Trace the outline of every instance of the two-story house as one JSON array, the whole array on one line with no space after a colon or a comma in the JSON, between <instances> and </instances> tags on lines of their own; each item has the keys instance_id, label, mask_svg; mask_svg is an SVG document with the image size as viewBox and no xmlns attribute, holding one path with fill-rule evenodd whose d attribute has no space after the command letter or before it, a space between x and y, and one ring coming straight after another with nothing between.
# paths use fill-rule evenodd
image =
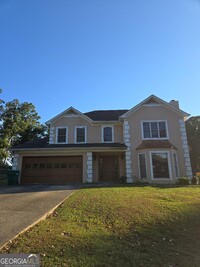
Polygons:
<instances>
[{"instance_id":1,"label":"two-story house","mask_svg":"<svg viewBox=\"0 0 200 267\"><path fill-rule=\"evenodd\" d=\"M13 170L20 170L20 183L25 184L33 183L50 184L58 184L78 182L88 183L97 182L119 182L121 177L126 177L127 183L132 183L138 181L153 183L174 183L178 177L184 176L191 177L192 174L185 125L185 119L190 115L181 110L177 101L172 100L168 103L152 94L151 96L129 110L102 110L83 113L71 107L48 121L47 124L50 130L50 134L49 141L45 138L24 143L13 148L14 153Z\"/></svg>"}]
</instances>

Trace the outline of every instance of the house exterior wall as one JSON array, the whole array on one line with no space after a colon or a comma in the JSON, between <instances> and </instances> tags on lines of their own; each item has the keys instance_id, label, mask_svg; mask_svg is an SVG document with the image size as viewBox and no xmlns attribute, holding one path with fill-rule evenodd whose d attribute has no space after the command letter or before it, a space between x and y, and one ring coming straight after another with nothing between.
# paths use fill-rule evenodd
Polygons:
<instances>
[{"instance_id":1,"label":"house exterior wall","mask_svg":"<svg viewBox=\"0 0 200 267\"><path fill-rule=\"evenodd\" d=\"M179 168L179 176L187 176L187 170L185 165L184 150L183 144L181 136L181 132L179 120L182 119L179 115L166 108L161 105L148 105L150 106L143 105L140 109L129 115L126 119L130 127L130 139L131 147L132 167L132 171L133 179L137 180L139 177L139 173L138 154L145 152L146 154L147 169L147 173L150 174L149 157L149 151L152 151L153 149L143 150L137 151L136 148L143 142L142 135L142 126L141 122L151 120L160 120L167 121L168 133L169 140L177 149L176 153L178 158ZM172 152L170 152L170 159L172 167L172 174L175 178L174 172L174 168ZM169 149L165 149L155 149L153 150L160 151L169 151ZM151 177L148 177L151 183Z\"/></svg>"},{"instance_id":2,"label":"house exterior wall","mask_svg":"<svg viewBox=\"0 0 200 267\"><path fill-rule=\"evenodd\" d=\"M122 143L123 141L123 131L122 124L116 123L109 123L95 124L91 123L84 119L80 117L61 117L61 118L52 123L50 127L51 131L51 135L50 137L51 143L56 143L56 128L59 127L63 127L67 126L68 128L68 143L71 144L75 143L75 127L78 126L86 126L87 128L86 133L87 131L87 143L102 143L102 126L106 126L106 125L115 127L114 128L114 142L117 143Z\"/></svg>"},{"instance_id":3,"label":"house exterior wall","mask_svg":"<svg viewBox=\"0 0 200 267\"><path fill-rule=\"evenodd\" d=\"M127 182L130 183L140 180L140 176L138 155L143 152L146 157L146 162L147 178L142 180L145 182L175 182L176 175L177 171L175 167L174 153L177 155L179 177L184 176L190 177L192 174L184 120L180 112L173 111L164 104L155 104L142 105L131 113L115 122L104 122L92 121L79 114L68 114L67 112L54 120L50 123L50 133L49 144L57 144L57 127L67 127L68 131L67 138L67 143L72 144L76 143L75 136L75 128L78 126L82 126L86 127L86 143L102 143L102 127L107 126L112 126L114 130L114 143L124 143L127 147L126 151L120 150L116 152L115 149L109 148L102 151L101 149L97 150L89 147L82 150L82 148L65 148L50 150L17 151L14 156L13 165L13 169L17 170L21 170L22 166L23 157L28 156L73 156L82 156L83 160L83 183L99 182L99 164L98 158L102 155L117 155L119 160L119 177L126 176L127 178ZM142 143L143 139L142 134L142 121L167 121L168 141L177 149L167 148L143 149L137 150L138 146ZM159 180L152 179L151 153L155 152L163 152L167 153L168 157L171 179Z\"/></svg>"},{"instance_id":4,"label":"house exterior wall","mask_svg":"<svg viewBox=\"0 0 200 267\"><path fill-rule=\"evenodd\" d=\"M16 157L15 163L17 160L17 164L13 166L13 170L22 170L22 165L23 157L43 157L50 156L48 157L54 156L52 157L59 156L82 156L83 161L82 180L83 183L90 183L94 182L95 183L99 182L99 174L98 157L101 155L117 155L119 159L119 177L124 176L126 175L125 170L125 160L124 153L120 152L98 152L100 153L94 152L83 152L75 151L71 150L67 152L66 150L58 150L56 151L40 152L36 151L32 152L24 152L16 153L14 157L15 159ZM94 155L95 153L95 157L94 159Z\"/></svg>"}]
</instances>

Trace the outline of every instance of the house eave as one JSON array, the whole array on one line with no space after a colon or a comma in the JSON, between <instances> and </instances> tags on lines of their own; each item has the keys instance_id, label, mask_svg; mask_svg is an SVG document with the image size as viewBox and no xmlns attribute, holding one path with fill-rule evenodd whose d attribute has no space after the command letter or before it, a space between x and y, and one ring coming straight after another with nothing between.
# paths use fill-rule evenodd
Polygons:
<instances>
[{"instance_id":1,"label":"house eave","mask_svg":"<svg viewBox=\"0 0 200 267\"><path fill-rule=\"evenodd\" d=\"M28 153L34 154L43 153L41 154L46 154L62 153L75 153L94 152L124 152L126 151L126 147L111 147L107 146L109 147L81 147L83 148L77 147L71 147L67 148L65 147L47 148L41 148L17 149L13 149L12 151L18 154L30 154Z\"/></svg>"},{"instance_id":2,"label":"house eave","mask_svg":"<svg viewBox=\"0 0 200 267\"><path fill-rule=\"evenodd\" d=\"M137 105L135 106L127 112L121 116L120 117L121 120L125 119L133 113L137 111L144 106L149 107L161 106L165 107L181 116L181 117L186 118L190 116L190 114L180 109L173 106L167 102L161 99L154 95L150 95L150 96L141 102ZM152 98L159 102L158 105L152 104L154 105L150 105L144 104L149 100L151 99Z\"/></svg>"},{"instance_id":3,"label":"house eave","mask_svg":"<svg viewBox=\"0 0 200 267\"><path fill-rule=\"evenodd\" d=\"M110 121L93 121L92 124L95 125L100 125L105 124L103 125L107 124L111 124L120 125L121 124L120 120L114 120Z\"/></svg>"},{"instance_id":4,"label":"house eave","mask_svg":"<svg viewBox=\"0 0 200 267\"><path fill-rule=\"evenodd\" d=\"M84 119L89 122L93 122L94 121L87 116L83 114L83 113L71 106L72 107L70 107L64 111L60 113L56 116L46 122L45 124L49 126L50 125L61 117L65 115L64 114L70 111L71 110L73 110L78 115Z\"/></svg>"}]
</instances>

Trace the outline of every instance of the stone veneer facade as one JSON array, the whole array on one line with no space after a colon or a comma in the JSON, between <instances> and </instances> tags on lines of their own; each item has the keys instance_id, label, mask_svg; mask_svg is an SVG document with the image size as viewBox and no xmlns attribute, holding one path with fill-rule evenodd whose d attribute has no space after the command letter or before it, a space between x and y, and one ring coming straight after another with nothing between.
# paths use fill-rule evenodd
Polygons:
<instances>
[{"instance_id":1,"label":"stone veneer facade","mask_svg":"<svg viewBox=\"0 0 200 267\"><path fill-rule=\"evenodd\" d=\"M127 147L127 149L125 153L126 170L127 183L131 183L133 182L132 171L132 162L131 158L132 154L131 150L130 135L130 127L128 121L124 121L123 127L124 139L125 144Z\"/></svg>"},{"instance_id":2,"label":"stone veneer facade","mask_svg":"<svg viewBox=\"0 0 200 267\"><path fill-rule=\"evenodd\" d=\"M19 154L15 153L14 152L14 156L12 166L12 170L19 170Z\"/></svg>"},{"instance_id":3,"label":"stone veneer facade","mask_svg":"<svg viewBox=\"0 0 200 267\"><path fill-rule=\"evenodd\" d=\"M54 144L54 137L55 127L50 127L49 140L49 144Z\"/></svg>"},{"instance_id":4,"label":"stone veneer facade","mask_svg":"<svg viewBox=\"0 0 200 267\"><path fill-rule=\"evenodd\" d=\"M93 167L92 169L93 165L92 156L92 152L87 152L87 181L88 183L92 183L93 181Z\"/></svg>"},{"instance_id":5,"label":"stone veneer facade","mask_svg":"<svg viewBox=\"0 0 200 267\"><path fill-rule=\"evenodd\" d=\"M185 124L184 120L180 119L179 121L180 125L181 136L183 149L184 153L184 157L186 170L186 174L190 179L192 176L192 171L190 159L188 144L187 140L187 136L186 131Z\"/></svg>"}]
</instances>

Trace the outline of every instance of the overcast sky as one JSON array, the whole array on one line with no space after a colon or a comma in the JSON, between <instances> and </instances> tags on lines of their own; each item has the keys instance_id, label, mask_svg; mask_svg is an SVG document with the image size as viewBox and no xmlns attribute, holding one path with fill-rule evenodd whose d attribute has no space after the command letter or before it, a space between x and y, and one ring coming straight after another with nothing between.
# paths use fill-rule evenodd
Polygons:
<instances>
[{"instance_id":1,"label":"overcast sky","mask_svg":"<svg viewBox=\"0 0 200 267\"><path fill-rule=\"evenodd\" d=\"M131 108L150 95L154 94L167 101L174 99L180 101L180 107L192 115L200 115L200 1L195 0L44 0L0 0L0 86L3 90L2 98L7 101L17 98L21 101L32 102L44 122L71 106L83 112L98 109L120 109Z\"/></svg>"}]
</instances>

